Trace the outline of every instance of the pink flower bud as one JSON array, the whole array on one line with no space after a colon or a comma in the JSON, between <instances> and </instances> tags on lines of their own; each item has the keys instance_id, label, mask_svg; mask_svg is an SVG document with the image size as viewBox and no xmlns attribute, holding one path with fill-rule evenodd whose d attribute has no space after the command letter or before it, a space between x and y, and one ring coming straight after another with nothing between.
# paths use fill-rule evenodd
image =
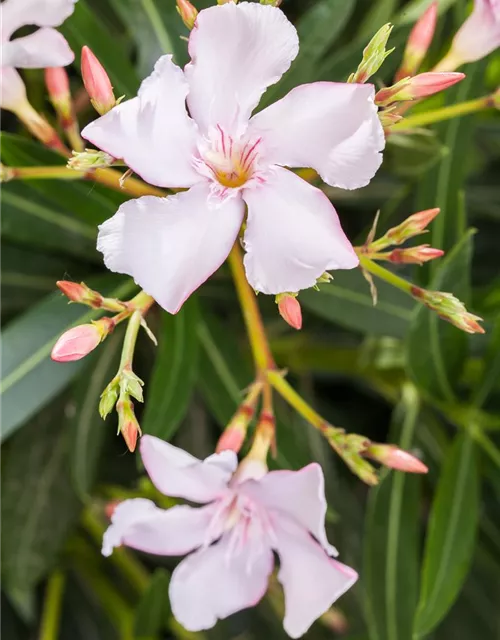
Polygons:
<instances>
[{"instance_id":1,"label":"pink flower bud","mask_svg":"<svg viewBox=\"0 0 500 640\"><path fill-rule=\"evenodd\" d=\"M388 260L396 264L422 264L429 261L443 256L445 251L433 248L426 244L404 249L395 249L391 251L387 257Z\"/></svg>"},{"instance_id":2,"label":"pink flower bud","mask_svg":"<svg viewBox=\"0 0 500 640\"><path fill-rule=\"evenodd\" d=\"M119 421L119 429L128 447L129 451L133 452L136 447L138 436L141 435L141 430L134 411L133 405L126 395L127 399L118 401L116 405Z\"/></svg>"},{"instance_id":3,"label":"pink flower bud","mask_svg":"<svg viewBox=\"0 0 500 640\"><path fill-rule=\"evenodd\" d=\"M298 330L300 330L302 326L302 316L300 304L296 296L296 295L285 293L276 296L276 301L278 305L278 309L281 316L290 326Z\"/></svg>"},{"instance_id":4,"label":"pink flower bud","mask_svg":"<svg viewBox=\"0 0 500 640\"><path fill-rule=\"evenodd\" d=\"M390 468L411 473L428 473L428 467L416 457L394 445L386 445L372 444L363 454L373 459Z\"/></svg>"},{"instance_id":5,"label":"pink flower bud","mask_svg":"<svg viewBox=\"0 0 500 640\"><path fill-rule=\"evenodd\" d=\"M389 239L391 244L400 244L409 239L426 231L427 227L434 218L439 214L440 210L439 208L434 208L416 213L410 216L399 225L390 229L385 236Z\"/></svg>"},{"instance_id":6,"label":"pink flower bud","mask_svg":"<svg viewBox=\"0 0 500 640\"><path fill-rule=\"evenodd\" d=\"M435 0L422 15L418 20L410 33L405 50L402 64L396 75L394 80L398 81L405 77L415 75L419 68L431 44L434 34L437 21L438 5L437 0Z\"/></svg>"},{"instance_id":7,"label":"pink flower bud","mask_svg":"<svg viewBox=\"0 0 500 640\"><path fill-rule=\"evenodd\" d=\"M120 503L120 501L119 500L115 500L106 504L104 509L106 517L111 520L112 517L117 507Z\"/></svg>"},{"instance_id":8,"label":"pink flower bud","mask_svg":"<svg viewBox=\"0 0 500 640\"><path fill-rule=\"evenodd\" d=\"M197 9L193 6L189 0L177 0L177 10L186 27L191 30L194 26L198 13Z\"/></svg>"},{"instance_id":9,"label":"pink flower bud","mask_svg":"<svg viewBox=\"0 0 500 640\"><path fill-rule=\"evenodd\" d=\"M219 439L216 448L216 454L226 450L231 450L237 453L239 452L245 439L246 429L239 428L236 426L226 428L225 430Z\"/></svg>"},{"instance_id":10,"label":"pink flower bud","mask_svg":"<svg viewBox=\"0 0 500 640\"><path fill-rule=\"evenodd\" d=\"M99 328L96 324L84 324L73 328L64 333L57 341L52 350L51 355L52 360L59 362L67 362L79 360L87 355L97 347L101 341L103 336Z\"/></svg>"},{"instance_id":11,"label":"pink flower bud","mask_svg":"<svg viewBox=\"0 0 500 640\"><path fill-rule=\"evenodd\" d=\"M71 301L88 305L94 308L100 308L102 304L103 298L99 293L92 290L83 283L79 283L68 281L57 281L56 284L63 294L68 297Z\"/></svg>"},{"instance_id":12,"label":"pink flower bud","mask_svg":"<svg viewBox=\"0 0 500 640\"><path fill-rule=\"evenodd\" d=\"M65 101L69 101L70 97L70 88L68 75L66 71L63 67L53 67L45 69L45 81L49 95L52 101L56 102Z\"/></svg>"},{"instance_id":13,"label":"pink flower bud","mask_svg":"<svg viewBox=\"0 0 500 640\"><path fill-rule=\"evenodd\" d=\"M90 49L85 45L82 49L81 64L82 77L87 92L96 111L102 116L109 111L115 106L116 102L110 80L105 70L97 58Z\"/></svg>"},{"instance_id":14,"label":"pink flower bud","mask_svg":"<svg viewBox=\"0 0 500 640\"><path fill-rule=\"evenodd\" d=\"M438 68L453 69L465 63L473 62L483 58L500 46L500 0L475 0L473 12L465 21L455 36L450 51L444 60L439 64Z\"/></svg>"},{"instance_id":15,"label":"pink flower bud","mask_svg":"<svg viewBox=\"0 0 500 640\"><path fill-rule=\"evenodd\" d=\"M420 74L411 78L405 78L392 86L384 88L378 91L375 97L376 104L383 106L398 102L424 98L439 92L450 87L465 78L465 74L452 72L448 73L434 73L430 72Z\"/></svg>"}]
</instances>

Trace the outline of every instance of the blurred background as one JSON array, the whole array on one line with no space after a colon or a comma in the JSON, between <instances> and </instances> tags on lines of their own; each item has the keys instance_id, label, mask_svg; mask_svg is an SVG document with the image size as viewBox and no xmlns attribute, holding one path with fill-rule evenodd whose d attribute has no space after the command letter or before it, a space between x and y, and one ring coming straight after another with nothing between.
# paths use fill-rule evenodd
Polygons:
<instances>
[{"instance_id":1,"label":"blurred background","mask_svg":"<svg viewBox=\"0 0 500 640\"><path fill-rule=\"evenodd\" d=\"M290 382L333 424L381 442L395 442L422 457L430 469L425 478L384 471L379 487L368 488L344 466L322 438L277 399L279 467L298 468L315 459L322 464L327 482L329 535L344 562L358 569L360 580L305 636L311 640L339 637L351 640L500 639L500 251L500 117L492 110L435 125L420 135L390 138L380 171L367 188L350 192L326 187L350 239L361 245L379 209L381 233L416 211L441 206L441 213L425 240L448 252L434 267L399 268L397 272L421 285L452 292L485 319L486 335L467 336L389 286L378 282L378 305L373 308L369 288L360 271L336 272L332 284L300 294L305 328L296 333L279 318L273 298L258 296L277 363L288 370ZM241 639L282 638L282 596L276 584L257 608L237 614L204 634L190 634L177 625L170 614L167 590L175 560L120 550L107 560L99 554L108 503L139 495L162 501L144 475L137 455L129 454L111 416L103 423L97 409L100 393L116 372L123 335L121 326L94 354L77 363L55 364L48 357L56 337L74 322L88 322L88 308L67 303L54 284L59 279L82 281L108 295L129 298L136 291L130 280L106 271L95 248L96 226L113 214L126 196L89 182L36 180L2 185L3 444L2 449L2 633L5 640ZM145 383L145 406L137 409L143 431L170 440L201 458L209 454L253 376L248 342L228 269L224 265L174 317L154 307L147 320L160 342L158 349L141 334L134 369ZM187 62L186 30L176 12L174 0L78 0L74 14L60 27L78 58L69 72L81 126L95 117L78 76L81 45L89 45L109 73L117 96L132 97L160 54L172 51L178 64ZM388 45L396 48L374 80L390 84L412 24L430 2L390 0L284 0L282 8L298 28L302 50L287 76L265 94L262 106L284 95L292 86L321 79L343 81L358 66L364 46L379 27L389 21L396 25ZM13 166L64 164L64 159L32 140L10 113L2 113L2 163ZM491 93L500 81L500 57L496 55L464 68L466 80L415 109L431 109ZM444 53L471 6L462 0L441 0L437 33L426 65L429 69ZM32 104L55 124L40 69L23 72Z\"/></svg>"}]
</instances>

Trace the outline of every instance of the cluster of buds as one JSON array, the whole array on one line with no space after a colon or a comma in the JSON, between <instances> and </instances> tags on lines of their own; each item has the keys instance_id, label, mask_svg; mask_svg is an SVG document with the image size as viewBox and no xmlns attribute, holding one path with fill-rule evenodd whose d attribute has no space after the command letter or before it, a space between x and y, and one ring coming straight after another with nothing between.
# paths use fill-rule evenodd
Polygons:
<instances>
[{"instance_id":1,"label":"cluster of buds","mask_svg":"<svg viewBox=\"0 0 500 640\"><path fill-rule=\"evenodd\" d=\"M395 81L397 82L409 76L414 76L419 69L430 47L435 31L437 21L438 9L438 2L435 0L422 15L416 23L411 31L404 51L402 63L395 76Z\"/></svg>"},{"instance_id":2,"label":"cluster of buds","mask_svg":"<svg viewBox=\"0 0 500 640\"><path fill-rule=\"evenodd\" d=\"M366 242L360 249L361 253L374 260L387 261L396 264L421 264L440 257L445 254L442 250L433 248L426 244L405 248L394 248L388 251L383 251L389 247L400 245L415 236L428 232L427 225L439 214L440 208L435 208L413 214L400 224L388 230L381 238L374 240L378 215Z\"/></svg>"},{"instance_id":3,"label":"cluster of buds","mask_svg":"<svg viewBox=\"0 0 500 640\"><path fill-rule=\"evenodd\" d=\"M120 102L120 99L116 100L110 80L106 71L97 58L88 46L82 47L81 62L81 69L83 82L92 104L94 108L100 115L104 115Z\"/></svg>"},{"instance_id":4,"label":"cluster of buds","mask_svg":"<svg viewBox=\"0 0 500 640\"><path fill-rule=\"evenodd\" d=\"M379 70L386 57L392 53L395 49L386 50L387 43L393 27L389 24L382 26L379 30L367 45L363 52L363 58L355 73L351 74L348 79L348 83L364 83Z\"/></svg>"},{"instance_id":5,"label":"cluster of buds","mask_svg":"<svg viewBox=\"0 0 500 640\"><path fill-rule=\"evenodd\" d=\"M302 315L300 303L297 298L298 294L290 292L288 293L282 293L275 296L275 301L278 306L278 310L280 315L285 321L289 325L296 330L300 330L302 326Z\"/></svg>"},{"instance_id":6,"label":"cluster of buds","mask_svg":"<svg viewBox=\"0 0 500 640\"><path fill-rule=\"evenodd\" d=\"M437 313L440 318L449 322L461 330L471 334L476 333L485 333L483 327L478 323L482 321L480 317L468 312L463 303L452 294L448 292L432 291L415 286L411 287L411 293L414 298L429 308Z\"/></svg>"},{"instance_id":7,"label":"cluster of buds","mask_svg":"<svg viewBox=\"0 0 500 640\"><path fill-rule=\"evenodd\" d=\"M375 469L365 458L370 458L389 468L411 473L427 473L428 469L418 458L394 445L374 443L364 436L347 433L342 429L326 424L321 429L324 435L334 450L344 461L351 470L367 484L374 485L378 483L378 477Z\"/></svg>"},{"instance_id":8,"label":"cluster of buds","mask_svg":"<svg viewBox=\"0 0 500 640\"><path fill-rule=\"evenodd\" d=\"M105 152L92 149L86 149L83 151L72 151L72 157L68 160L67 167L76 171L83 171L85 172L100 168L105 168L110 166L116 161L113 157Z\"/></svg>"}]
</instances>

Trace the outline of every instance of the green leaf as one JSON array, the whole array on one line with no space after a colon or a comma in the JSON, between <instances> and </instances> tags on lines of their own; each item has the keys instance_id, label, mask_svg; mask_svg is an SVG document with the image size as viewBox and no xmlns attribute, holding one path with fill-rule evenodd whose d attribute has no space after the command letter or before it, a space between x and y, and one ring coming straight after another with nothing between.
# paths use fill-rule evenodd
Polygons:
<instances>
[{"instance_id":1,"label":"green leaf","mask_svg":"<svg viewBox=\"0 0 500 640\"><path fill-rule=\"evenodd\" d=\"M417 603L419 527L419 494L420 480L419 476L396 471L386 472L378 486L370 490L365 533L364 567L367 620L370 640L407 640L411 637L412 621ZM404 388L402 401L395 410L391 441L398 441L401 448L408 450L412 445L419 412L418 397L415 388L408 386Z\"/></svg>"},{"instance_id":2,"label":"green leaf","mask_svg":"<svg viewBox=\"0 0 500 640\"><path fill-rule=\"evenodd\" d=\"M36 585L54 565L70 529L76 522L80 505L69 480L68 460L69 435L64 424L65 402L58 402L43 411L28 425L11 439L4 457L3 470L2 520L3 528L2 552L3 556L2 567L3 578L9 589L25 590Z\"/></svg>"},{"instance_id":3,"label":"green leaf","mask_svg":"<svg viewBox=\"0 0 500 640\"><path fill-rule=\"evenodd\" d=\"M151 578L147 589L140 599L135 611L134 638L140 639L158 635L165 628L165 624L170 608L170 604L168 594L168 590L170 579L169 573L164 569L160 568L156 570Z\"/></svg>"},{"instance_id":4,"label":"green leaf","mask_svg":"<svg viewBox=\"0 0 500 640\"><path fill-rule=\"evenodd\" d=\"M478 382L475 389L472 400L473 404L478 407L482 407L500 380L500 316L496 321L494 326L490 334L489 343L486 355L484 359L484 368L481 377Z\"/></svg>"},{"instance_id":5,"label":"green leaf","mask_svg":"<svg viewBox=\"0 0 500 640\"><path fill-rule=\"evenodd\" d=\"M406 334L412 316L411 311L415 304L409 296L383 282L377 281L376 285L379 293L377 306L373 306L368 284L359 269L334 272L334 280L326 285L320 285L320 292L310 289L300 293L300 301L303 306L324 318L352 330L376 335L402 337Z\"/></svg>"},{"instance_id":6,"label":"green leaf","mask_svg":"<svg viewBox=\"0 0 500 640\"><path fill-rule=\"evenodd\" d=\"M359 39L364 39L368 42L377 31L380 28L387 23L392 21L394 11L398 4L398 0L379 0L376 2L372 3L370 10L366 12L359 30L358 35Z\"/></svg>"},{"instance_id":7,"label":"green leaf","mask_svg":"<svg viewBox=\"0 0 500 640\"><path fill-rule=\"evenodd\" d=\"M456 437L444 465L432 506L426 541L422 577L422 582L419 605L414 624L414 635L421 638L431 632L445 615L455 601L468 573L474 551L476 534L479 521L479 477L475 454L475 445L473 440L467 433Z\"/></svg>"},{"instance_id":8,"label":"green leaf","mask_svg":"<svg viewBox=\"0 0 500 640\"><path fill-rule=\"evenodd\" d=\"M407 367L411 376L421 389L427 393L442 400L452 401L454 397L454 389L459 379L466 355L467 347L467 335L449 323L439 318L436 313L420 304L413 319L407 341ZM470 266L473 246L472 240L473 232L469 231L441 262L440 270L431 284L432 289L442 291L450 291L463 301L467 302L469 291Z\"/></svg>"},{"instance_id":9,"label":"green leaf","mask_svg":"<svg viewBox=\"0 0 500 640\"><path fill-rule=\"evenodd\" d=\"M89 46L107 72L114 88L116 97L124 95L128 98L135 97L139 83L139 79L130 61L127 49L121 45L116 33L114 34L94 15L86 0L79 0L75 5L75 10L73 14L60 28L75 53L75 65L80 71L81 50L84 45Z\"/></svg>"},{"instance_id":10,"label":"green leaf","mask_svg":"<svg viewBox=\"0 0 500 640\"><path fill-rule=\"evenodd\" d=\"M97 316L98 312L77 304L71 304L57 291L11 322L3 332L3 364L0 391L2 399L2 440L7 437L63 389L82 367L85 362L57 363L50 360L50 352L57 339L63 332L76 325L86 323ZM90 280L88 284L112 297L126 297L135 290L135 285L131 280L123 281L111 275L95 281Z\"/></svg>"},{"instance_id":11,"label":"green leaf","mask_svg":"<svg viewBox=\"0 0 500 640\"><path fill-rule=\"evenodd\" d=\"M173 437L188 409L197 374L198 358L198 348L197 327L199 312L196 296L191 296L178 314L172 315L167 313L163 313L159 339L159 343L153 374L148 386L147 400L141 424L143 431L168 441Z\"/></svg>"},{"instance_id":12,"label":"green leaf","mask_svg":"<svg viewBox=\"0 0 500 640\"><path fill-rule=\"evenodd\" d=\"M122 332L118 329L114 334L107 338L103 345L89 358L85 362L85 367L75 384L73 396L74 405L72 414L68 421L68 429L71 435L70 459L72 480L76 491L81 498L86 498L92 489L96 479L98 468L106 433L109 429L113 430L110 424L105 424L99 414L99 401L101 393L118 369L119 359L123 338Z\"/></svg>"}]
</instances>

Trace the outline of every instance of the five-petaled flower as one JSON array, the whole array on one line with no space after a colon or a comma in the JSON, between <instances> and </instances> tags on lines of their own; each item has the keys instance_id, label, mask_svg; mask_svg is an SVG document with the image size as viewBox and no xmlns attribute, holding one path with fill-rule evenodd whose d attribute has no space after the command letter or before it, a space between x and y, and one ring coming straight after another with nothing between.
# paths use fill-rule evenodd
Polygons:
<instances>
[{"instance_id":1,"label":"five-petaled flower","mask_svg":"<svg viewBox=\"0 0 500 640\"><path fill-rule=\"evenodd\" d=\"M284 588L285 602L284 628L292 638L300 637L357 579L357 572L331 558L338 553L328 542L325 530L326 501L324 495L324 479L320 466L313 463L298 471L274 471L266 473L263 465L245 467L245 463L237 470L237 455L232 451L225 451L201 460L153 436L143 436L141 440L141 456L150 478L162 493L205 505L197 508L180 504L164 511L149 500L139 498L123 501L113 512L112 523L104 535L103 553L108 556L116 546L123 544L148 553L171 556L192 553L178 565L172 575L169 590L172 612L185 629L196 631L211 628L218 620L258 603L265 593L274 564L273 550L280 558L278 578Z\"/></svg>"},{"instance_id":2,"label":"five-petaled flower","mask_svg":"<svg viewBox=\"0 0 500 640\"><path fill-rule=\"evenodd\" d=\"M1 4L0 63L0 106L6 109L15 110L17 104L25 99L25 89L24 84L16 68L41 68L66 66L73 61L74 55L64 37L52 27L59 26L72 14L76 0L6 0ZM15 31L26 25L35 25L41 28L29 35L10 40Z\"/></svg>"},{"instance_id":3,"label":"five-petaled flower","mask_svg":"<svg viewBox=\"0 0 500 640\"><path fill-rule=\"evenodd\" d=\"M200 11L189 39L190 62L183 71L173 64L171 56L160 57L151 76L142 83L138 96L121 104L85 128L82 136L114 157L122 159L146 181L157 186L188 189L166 198L147 196L124 203L115 215L100 227L98 246L109 269L130 275L169 312L177 312L187 297L223 263L239 233L247 211L244 242L247 280L256 291L273 294L310 288L327 269L354 268L359 261L341 227L335 210L325 194L283 167L312 167L327 184L351 190L366 185L380 167L384 136L376 110L373 85L318 82L297 87L284 98L251 117L265 89L279 80L298 53L298 33L280 9L267 5L230 2Z\"/></svg>"}]
</instances>

